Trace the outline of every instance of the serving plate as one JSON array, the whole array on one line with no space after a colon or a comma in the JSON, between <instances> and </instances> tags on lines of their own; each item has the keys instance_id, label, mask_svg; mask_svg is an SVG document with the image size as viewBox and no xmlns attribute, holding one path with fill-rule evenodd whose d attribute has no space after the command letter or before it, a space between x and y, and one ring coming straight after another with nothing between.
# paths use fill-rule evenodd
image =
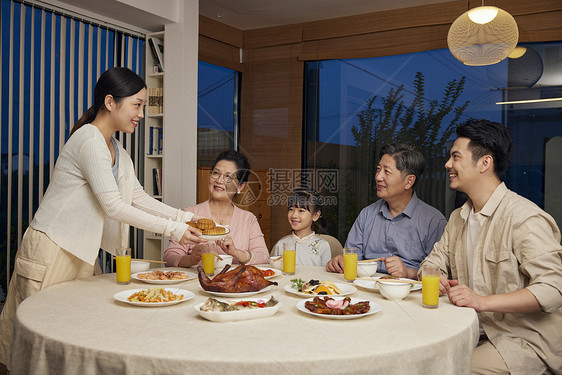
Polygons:
<instances>
[{"instance_id":1,"label":"serving plate","mask_svg":"<svg viewBox=\"0 0 562 375\"><path fill-rule=\"evenodd\" d=\"M226 226L224 225L216 224L217 227L221 227L225 228L226 231L225 234L217 235L201 235L200 237L207 240L212 241L220 240L226 237L230 233L230 229Z\"/></svg>"},{"instance_id":2,"label":"serving plate","mask_svg":"<svg viewBox=\"0 0 562 375\"><path fill-rule=\"evenodd\" d=\"M377 282L380 277L373 277L371 278L367 278L355 279L354 284L360 287L370 290L375 291L379 291L379 287ZM420 284L412 284L411 291L415 291L420 290L422 289L422 285ZM405 280L416 281L411 279L406 278L398 278L401 280Z\"/></svg>"},{"instance_id":3,"label":"serving plate","mask_svg":"<svg viewBox=\"0 0 562 375\"><path fill-rule=\"evenodd\" d=\"M153 270L138 272L131 275L131 278L140 281L150 284L164 285L173 284L184 282L195 279L198 277L195 273L183 271L174 270L170 269L153 269ZM140 278L139 275L142 274L151 273L152 271L173 272L181 272L186 274L190 277L186 279L162 280L152 280Z\"/></svg>"},{"instance_id":4,"label":"serving plate","mask_svg":"<svg viewBox=\"0 0 562 375\"><path fill-rule=\"evenodd\" d=\"M260 266L255 267L261 270L270 270L275 272L275 274L274 275L265 277L265 279L271 279L279 276L283 273L279 270L272 267Z\"/></svg>"},{"instance_id":5,"label":"serving plate","mask_svg":"<svg viewBox=\"0 0 562 375\"><path fill-rule=\"evenodd\" d=\"M137 302L129 301L128 298L135 293L146 289L132 289L119 292L113 295L113 298L118 301L137 306L148 307L160 307L173 305L184 302L193 298L195 294L190 291L182 289L172 288L163 288L167 291L170 291L177 295L183 295L183 299L174 301L166 302Z\"/></svg>"},{"instance_id":6,"label":"serving plate","mask_svg":"<svg viewBox=\"0 0 562 375\"><path fill-rule=\"evenodd\" d=\"M363 314L345 315L334 315L314 313L309 310L304 306L307 301L313 301L313 298L309 298L309 299L298 302L296 306L298 310L304 313L322 318L340 320L346 320L362 318L366 316L374 314L382 310L382 307L378 304L372 301L364 299L355 298L351 298L350 304L354 304L359 302L368 301L371 308L367 312ZM336 297L328 296L336 300L341 300L345 297Z\"/></svg>"},{"instance_id":7,"label":"serving plate","mask_svg":"<svg viewBox=\"0 0 562 375\"><path fill-rule=\"evenodd\" d=\"M341 293L338 294L328 295L329 297L336 296L344 296L352 294L356 292L357 288L353 286L348 284L334 283L334 285L340 289ZM315 294L311 294L298 291L299 290L295 288L290 285L285 285L284 290L288 292L302 297L306 297L308 298L316 296ZM325 295L320 295L323 296Z\"/></svg>"},{"instance_id":8,"label":"serving plate","mask_svg":"<svg viewBox=\"0 0 562 375\"><path fill-rule=\"evenodd\" d=\"M203 289L206 293L220 297L234 298L238 297L242 297L250 296L262 293L268 291L272 288L273 284L268 286L258 291L251 292L233 293L216 292L212 291L207 291Z\"/></svg>"},{"instance_id":9,"label":"serving plate","mask_svg":"<svg viewBox=\"0 0 562 375\"><path fill-rule=\"evenodd\" d=\"M217 322L225 322L255 319L268 317L274 315L279 310L283 303L279 302L275 306L260 308L223 312L215 311L201 311L201 306L205 303L200 303L194 306L195 310L204 318L210 321ZM245 301L261 301L265 302L271 298L252 298L242 299ZM228 301L231 302L238 302L243 300L238 300L236 301Z\"/></svg>"}]
</instances>

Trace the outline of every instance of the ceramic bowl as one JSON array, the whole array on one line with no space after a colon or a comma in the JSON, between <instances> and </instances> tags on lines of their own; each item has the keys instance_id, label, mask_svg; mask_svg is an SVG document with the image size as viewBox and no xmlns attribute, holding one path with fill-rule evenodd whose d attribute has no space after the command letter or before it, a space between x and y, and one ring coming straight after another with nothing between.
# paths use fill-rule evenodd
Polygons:
<instances>
[{"instance_id":1,"label":"ceramic bowl","mask_svg":"<svg viewBox=\"0 0 562 375\"><path fill-rule=\"evenodd\" d=\"M382 295L386 298L392 300L401 300L407 296L410 292L412 285L408 283L388 282L382 281L378 281L379 290Z\"/></svg>"},{"instance_id":2,"label":"ceramic bowl","mask_svg":"<svg viewBox=\"0 0 562 375\"><path fill-rule=\"evenodd\" d=\"M281 270L283 269L283 258L279 256L272 256L270 257L270 261L269 263L271 267ZM279 258L281 259L278 259Z\"/></svg>"},{"instance_id":3,"label":"ceramic bowl","mask_svg":"<svg viewBox=\"0 0 562 375\"><path fill-rule=\"evenodd\" d=\"M358 277L369 277L373 275L377 272L378 262L379 261L372 261L374 262L361 263L357 263L357 273Z\"/></svg>"},{"instance_id":4,"label":"ceramic bowl","mask_svg":"<svg viewBox=\"0 0 562 375\"><path fill-rule=\"evenodd\" d=\"M133 274L139 272L147 271L149 269L150 265L150 263L146 261L136 260L132 260L131 263L131 274Z\"/></svg>"},{"instance_id":5,"label":"ceramic bowl","mask_svg":"<svg viewBox=\"0 0 562 375\"><path fill-rule=\"evenodd\" d=\"M223 259L221 261L219 258L215 257L215 268L216 272L219 272L223 270L226 265L232 265L233 257L234 256L223 254L218 255Z\"/></svg>"}]
</instances>

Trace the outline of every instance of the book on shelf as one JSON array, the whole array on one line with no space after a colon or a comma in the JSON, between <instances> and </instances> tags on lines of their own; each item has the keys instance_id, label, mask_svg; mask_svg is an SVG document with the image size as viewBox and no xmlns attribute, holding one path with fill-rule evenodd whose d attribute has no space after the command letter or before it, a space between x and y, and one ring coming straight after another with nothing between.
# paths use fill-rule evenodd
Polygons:
<instances>
[{"instance_id":1,"label":"book on shelf","mask_svg":"<svg viewBox=\"0 0 562 375\"><path fill-rule=\"evenodd\" d=\"M164 72L164 61L163 59L164 47L161 40L151 37L148 38L148 43L150 47L153 57L158 68L160 72Z\"/></svg>"},{"instance_id":2,"label":"book on shelf","mask_svg":"<svg viewBox=\"0 0 562 375\"><path fill-rule=\"evenodd\" d=\"M159 114L163 114L163 87L149 87L148 92L148 104L147 113L150 115Z\"/></svg>"},{"instance_id":3,"label":"book on shelf","mask_svg":"<svg viewBox=\"0 0 562 375\"><path fill-rule=\"evenodd\" d=\"M153 191L155 196L163 195L162 194L162 176L161 169L159 168L153 168Z\"/></svg>"},{"instance_id":4,"label":"book on shelf","mask_svg":"<svg viewBox=\"0 0 562 375\"><path fill-rule=\"evenodd\" d=\"M149 155L161 155L162 153L163 131L161 127L155 126L150 126L149 128L148 135L149 139L147 153Z\"/></svg>"}]
</instances>

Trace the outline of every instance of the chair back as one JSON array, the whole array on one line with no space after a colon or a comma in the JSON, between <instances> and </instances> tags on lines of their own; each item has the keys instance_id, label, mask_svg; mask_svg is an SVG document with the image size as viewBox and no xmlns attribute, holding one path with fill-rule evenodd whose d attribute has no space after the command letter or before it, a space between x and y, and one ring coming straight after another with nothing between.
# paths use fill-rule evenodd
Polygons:
<instances>
[{"instance_id":1,"label":"chair back","mask_svg":"<svg viewBox=\"0 0 562 375\"><path fill-rule=\"evenodd\" d=\"M343 253L343 247L337 238L334 237L326 234L318 234L318 236L328 242L330 246L332 258Z\"/></svg>"}]
</instances>

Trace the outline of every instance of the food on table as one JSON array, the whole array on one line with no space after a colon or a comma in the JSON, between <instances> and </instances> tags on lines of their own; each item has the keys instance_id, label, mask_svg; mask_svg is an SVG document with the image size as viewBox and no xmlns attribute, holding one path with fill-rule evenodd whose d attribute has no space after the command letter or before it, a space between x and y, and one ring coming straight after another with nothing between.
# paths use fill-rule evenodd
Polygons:
<instances>
[{"instance_id":1,"label":"food on table","mask_svg":"<svg viewBox=\"0 0 562 375\"><path fill-rule=\"evenodd\" d=\"M226 233L226 228L222 227L215 227L211 229L204 229L202 232L203 235L221 235Z\"/></svg>"},{"instance_id":2,"label":"food on table","mask_svg":"<svg viewBox=\"0 0 562 375\"><path fill-rule=\"evenodd\" d=\"M274 271L271 269L261 269L261 271L264 277L268 277L273 276L275 275L275 271Z\"/></svg>"},{"instance_id":3,"label":"food on table","mask_svg":"<svg viewBox=\"0 0 562 375\"><path fill-rule=\"evenodd\" d=\"M305 281L299 278L297 279L293 279L291 280L291 284L292 288L293 288L299 291L300 292L302 292L302 287L305 282Z\"/></svg>"},{"instance_id":4,"label":"food on table","mask_svg":"<svg viewBox=\"0 0 562 375\"><path fill-rule=\"evenodd\" d=\"M308 282L304 282L303 280L299 279L291 279L292 287L296 289L300 292L313 295L329 295L340 294L341 291L336 285L329 281L323 280L321 281L312 279Z\"/></svg>"},{"instance_id":5,"label":"food on table","mask_svg":"<svg viewBox=\"0 0 562 375\"><path fill-rule=\"evenodd\" d=\"M140 273L136 276L140 279L149 280L180 280L189 278L189 274L185 272L179 271L167 271L156 270L146 273Z\"/></svg>"},{"instance_id":6,"label":"food on table","mask_svg":"<svg viewBox=\"0 0 562 375\"><path fill-rule=\"evenodd\" d=\"M337 301L329 297L314 297L313 301L305 301L305 307L311 312L319 314L334 315L355 315L367 313L370 309L370 305L369 301L361 301L352 305L349 296L339 301Z\"/></svg>"},{"instance_id":7,"label":"food on table","mask_svg":"<svg viewBox=\"0 0 562 375\"><path fill-rule=\"evenodd\" d=\"M168 302L182 300L184 295L179 294L175 294L171 291L161 288L151 288L149 289L143 290L136 292L127 298L129 301L134 302L157 303L160 302Z\"/></svg>"},{"instance_id":8,"label":"food on table","mask_svg":"<svg viewBox=\"0 0 562 375\"><path fill-rule=\"evenodd\" d=\"M270 307L277 305L278 301L272 296L268 301L263 300L249 301L245 301L223 302L213 298L209 298L200 308L201 311L215 311L219 312L230 311L236 311L240 310L261 308Z\"/></svg>"},{"instance_id":9,"label":"food on table","mask_svg":"<svg viewBox=\"0 0 562 375\"><path fill-rule=\"evenodd\" d=\"M253 266L247 265L241 265L232 270L228 271L231 266L230 265L226 265L223 270L212 279L209 279L205 273L202 266L197 266L199 281L201 286L204 290L209 291L225 293L238 293L258 291L270 285L278 285L277 282L273 282L265 279L261 270Z\"/></svg>"},{"instance_id":10,"label":"food on table","mask_svg":"<svg viewBox=\"0 0 562 375\"><path fill-rule=\"evenodd\" d=\"M398 279L400 278L395 276L389 275L385 275L387 276L383 276L379 278L379 280L390 279Z\"/></svg>"}]
</instances>

